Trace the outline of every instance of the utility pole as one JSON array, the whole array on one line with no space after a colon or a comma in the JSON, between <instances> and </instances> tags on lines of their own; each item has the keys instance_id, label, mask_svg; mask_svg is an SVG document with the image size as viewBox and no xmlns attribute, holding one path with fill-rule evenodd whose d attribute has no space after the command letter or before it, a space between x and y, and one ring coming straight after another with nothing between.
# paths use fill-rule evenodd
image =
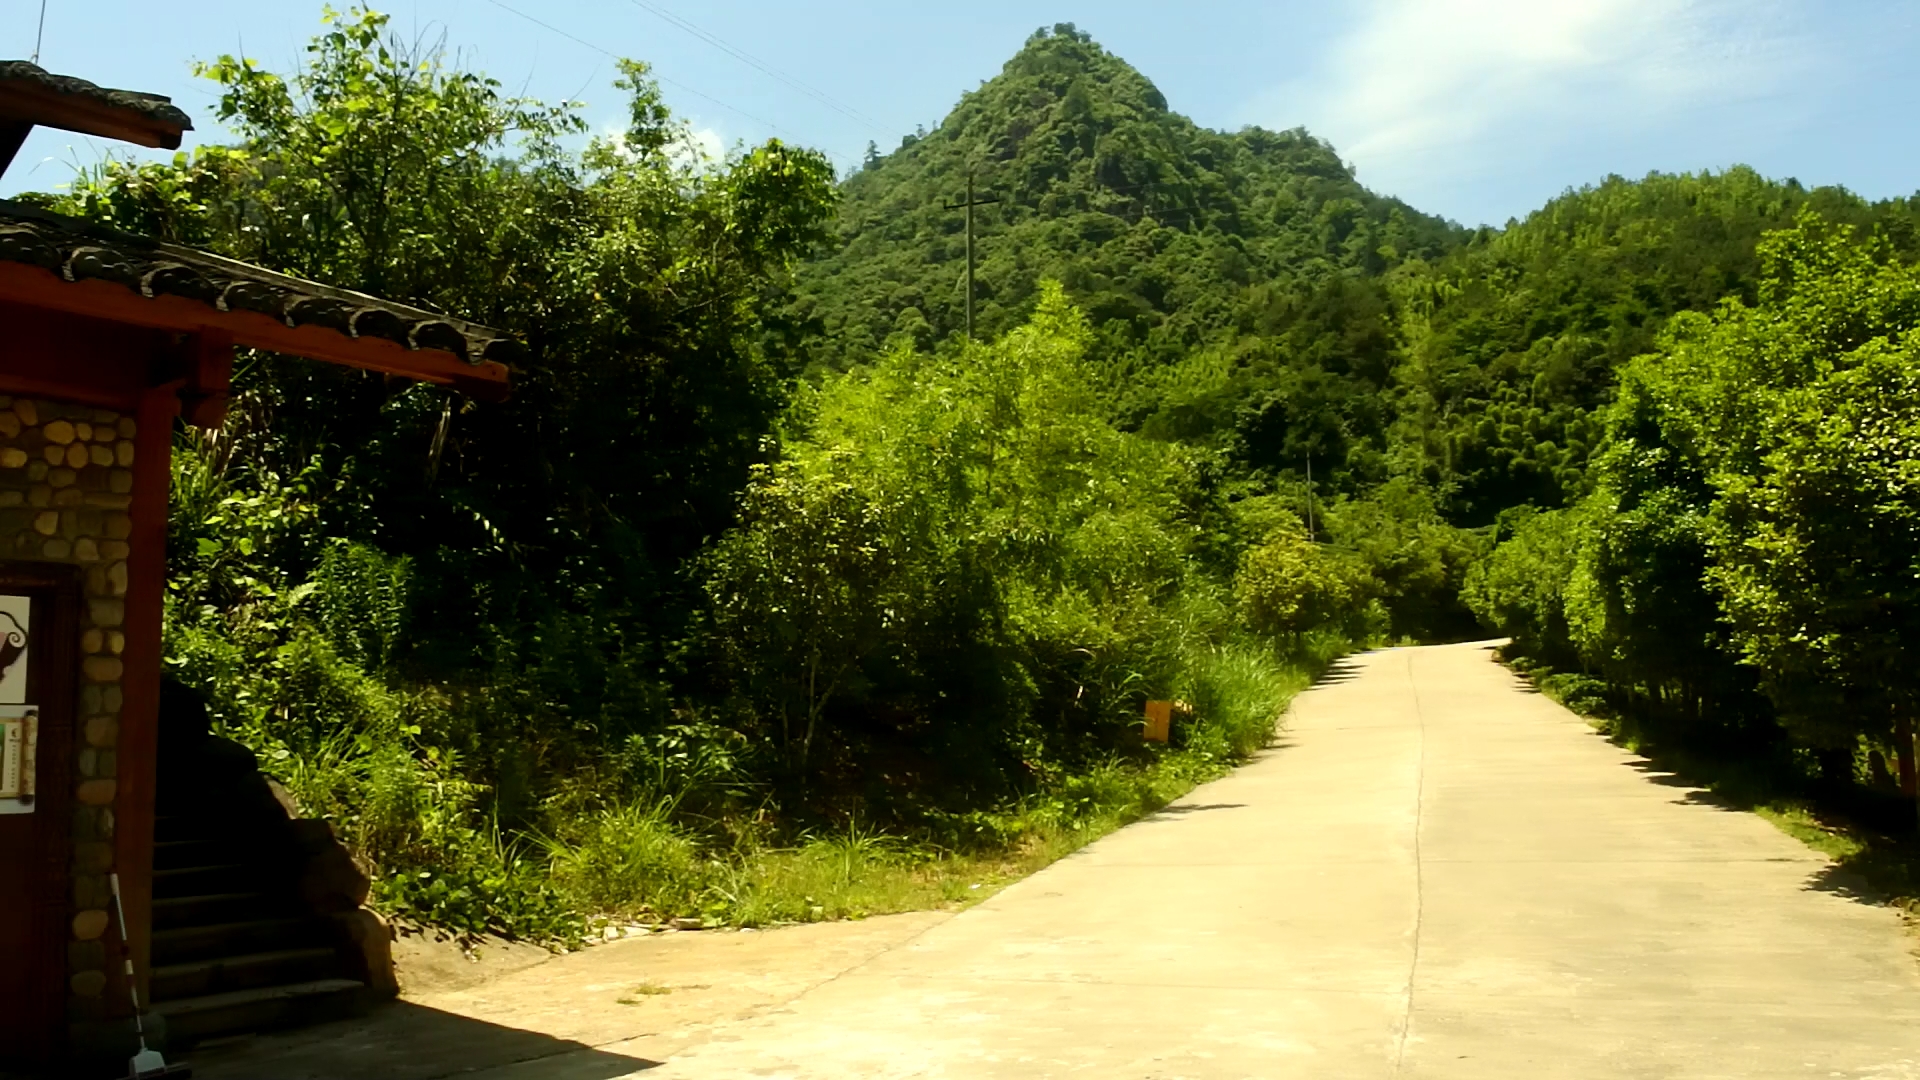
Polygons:
<instances>
[{"instance_id":1,"label":"utility pole","mask_svg":"<svg viewBox=\"0 0 1920 1080\"><path fill-rule=\"evenodd\" d=\"M945 203L945 209L965 209L965 240L966 274L965 320L966 340L970 345L974 340L974 307L975 287L974 283L975 261L974 249L975 231L974 207L1001 202L999 197L976 198L974 186L974 168L969 166L967 174L966 199L961 203Z\"/></svg>"}]
</instances>

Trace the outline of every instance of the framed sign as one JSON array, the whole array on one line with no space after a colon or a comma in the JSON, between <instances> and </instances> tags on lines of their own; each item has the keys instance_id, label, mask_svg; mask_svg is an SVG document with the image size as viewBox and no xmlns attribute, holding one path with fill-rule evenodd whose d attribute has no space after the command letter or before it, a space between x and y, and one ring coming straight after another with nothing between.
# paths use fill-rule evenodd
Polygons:
<instances>
[{"instance_id":1,"label":"framed sign","mask_svg":"<svg viewBox=\"0 0 1920 1080\"><path fill-rule=\"evenodd\" d=\"M32 813L35 792L39 721L38 709L30 706L0 706L0 814Z\"/></svg>"},{"instance_id":2,"label":"framed sign","mask_svg":"<svg viewBox=\"0 0 1920 1080\"><path fill-rule=\"evenodd\" d=\"M32 597L24 595L0 593L0 706L28 704L28 654L31 637Z\"/></svg>"},{"instance_id":3,"label":"framed sign","mask_svg":"<svg viewBox=\"0 0 1920 1080\"><path fill-rule=\"evenodd\" d=\"M32 813L35 797L39 718L39 709L28 703L29 689L28 678L32 623L32 597L25 595L0 593L0 814Z\"/></svg>"}]
</instances>

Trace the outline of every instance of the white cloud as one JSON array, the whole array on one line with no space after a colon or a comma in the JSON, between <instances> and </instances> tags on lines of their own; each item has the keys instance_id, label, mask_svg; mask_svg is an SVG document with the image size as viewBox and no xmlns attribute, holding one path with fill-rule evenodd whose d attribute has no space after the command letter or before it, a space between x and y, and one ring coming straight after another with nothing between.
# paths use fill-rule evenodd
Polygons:
<instances>
[{"instance_id":1,"label":"white cloud","mask_svg":"<svg viewBox=\"0 0 1920 1080\"><path fill-rule=\"evenodd\" d=\"M724 162L727 150L726 140L716 128L683 125L678 138L667 145L666 150L669 157L677 166L699 170ZM598 136L611 144L624 156L627 152L625 144L626 128L624 122L608 121L599 126Z\"/></svg>"},{"instance_id":2,"label":"white cloud","mask_svg":"<svg viewBox=\"0 0 1920 1080\"><path fill-rule=\"evenodd\" d=\"M1253 119L1274 127L1304 123L1332 141L1374 187L1403 194L1443 176L1457 180L1478 169L1502 167L1479 151L1487 144L1521 141L1533 149L1562 146L1583 136L1683 122L1689 114L1769 92L1808 56L1792 47L1783 31L1783 8L1771 0L1375 0L1327 54L1323 65L1264 100Z\"/></svg>"},{"instance_id":3,"label":"white cloud","mask_svg":"<svg viewBox=\"0 0 1920 1080\"><path fill-rule=\"evenodd\" d=\"M722 135L714 128L697 128L689 126L684 132L682 139L675 145L673 156L681 164L697 168L705 165L724 161L727 145Z\"/></svg>"}]
</instances>

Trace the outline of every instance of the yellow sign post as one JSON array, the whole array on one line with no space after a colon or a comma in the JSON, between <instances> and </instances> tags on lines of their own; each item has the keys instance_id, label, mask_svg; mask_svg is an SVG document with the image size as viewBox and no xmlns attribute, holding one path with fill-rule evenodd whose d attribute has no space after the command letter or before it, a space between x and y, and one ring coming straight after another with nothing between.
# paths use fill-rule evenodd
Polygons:
<instances>
[{"instance_id":1,"label":"yellow sign post","mask_svg":"<svg viewBox=\"0 0 1920 1080\"><path fill-rule=\"evenodd\" d=\"M1171 716L1173 709L1173 702L1165 700L1150 700L1145 703L1145 720L1143 736L1146 740L1165 743L1169 740Z\"/></svg>"}]
</instances>

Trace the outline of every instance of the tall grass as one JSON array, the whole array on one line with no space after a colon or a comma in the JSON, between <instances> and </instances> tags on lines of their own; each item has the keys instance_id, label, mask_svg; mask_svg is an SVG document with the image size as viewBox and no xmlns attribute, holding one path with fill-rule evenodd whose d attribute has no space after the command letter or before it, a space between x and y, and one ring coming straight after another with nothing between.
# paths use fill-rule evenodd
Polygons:
<instances>
[{"instance_id":1,"label":"tall grass","mask_svg":"<svg viewBox=\"0 0 1920 1080\"><path fill-rule=\"evenodd\" d=\"M374 875L373 901L391 914L463 936L496 934L561 943L579 942L595 919L647 921L689 917L744 926L853 917L969 902L1177 799L1268 745L1284 706L1342 641L1303 638L1291 644L1307 658L1284 659L1267 643L1232 638L1211 606L1190 605L1161 624L1170 631L1154 664L1171 674L1166 690L1186 703L1167 746L1125 742L1079 765L1052 765L1034 790L980 810L895 820L893 834L846 821L798 832L769 805L729 743L686 724L630 740L622 750L578 764L508 826L497 819L503 798L481 782L459 748L463 703L448 690L376 674L385 642L373 634L349 640L297 619L284 622L270 651L247 637L246 623L175 609L169 622L169 656L179 675L206 691L222 732L247 744L310 816L326 817ZM336 576L359 584L317 591L322 600L392 576L393 567L341 561ZM1117 694L1107 706L1124 737L1126 700Z\"/></svg>"},{"instance_id":2,"label":"tall grass","mask_svg":"<svg viewBox=\"0 0 1920 1080\"><path fill-rule=\"evenodd\" d=\"M751 926L855 917L973 902L1124 825L1153 813L1269 745L1287 703L1310 680L1307 671L1251 644L1194 645L1184 691L1192 713L1176 725L1174 745L1101 761L1001 807L964 816L966 826L943 837L884 834L856 823L800 835L791 844L763 843L752 830L699 830L674 817L679 796L652 792L639 801L597 812L546 842L554 883L575 909L603 917L646 920L698 916L712 924Z\"/></svg>"}]
</instances>

